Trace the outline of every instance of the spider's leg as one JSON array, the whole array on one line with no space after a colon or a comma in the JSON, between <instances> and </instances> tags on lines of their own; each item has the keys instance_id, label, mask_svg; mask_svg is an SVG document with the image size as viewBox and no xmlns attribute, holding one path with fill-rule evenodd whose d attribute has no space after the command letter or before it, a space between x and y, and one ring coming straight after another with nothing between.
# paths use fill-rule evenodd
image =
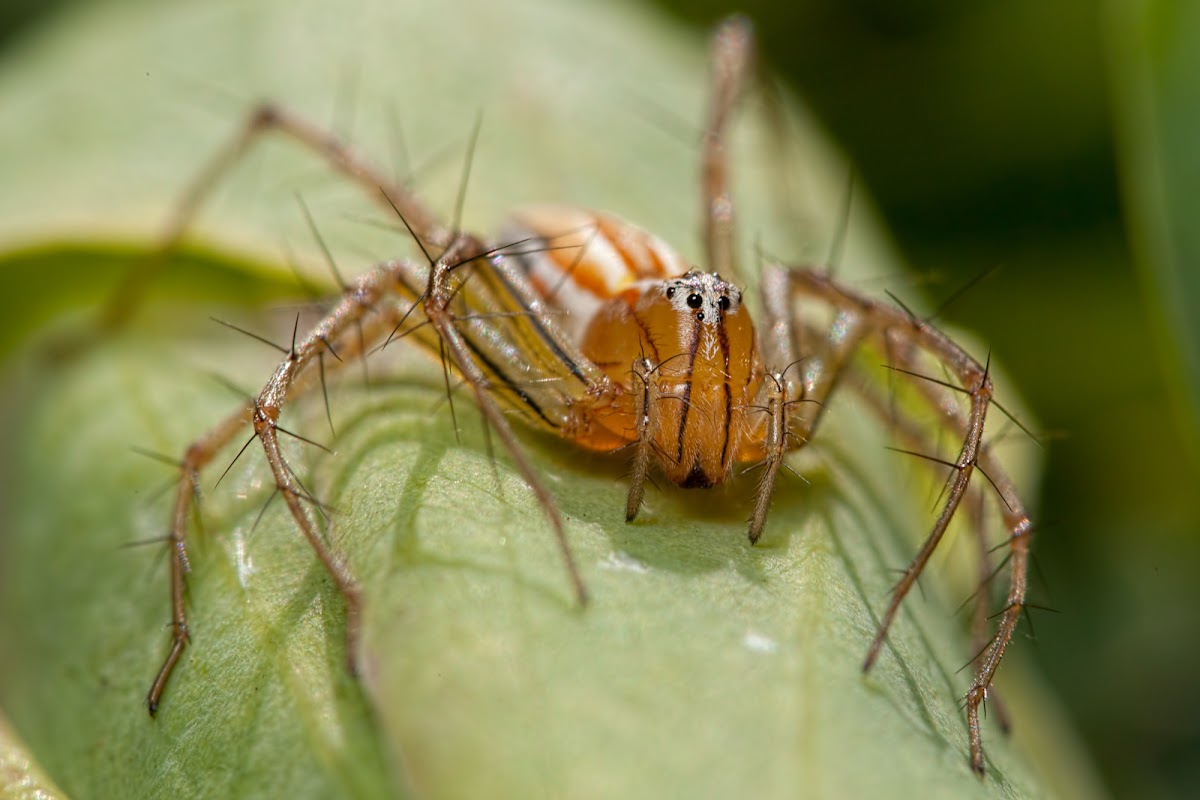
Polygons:
<instances>
[{"instance_id":1,"label":"spider's leg","mask_svg":"<svg viewBox=\"0 0 1200 800\"><path fill-rule=\"evenodd\" d=\"M902 308L879 302L838 283L827 274L816 270L790 269L774 280L777 290L785 283L791 304L804 298L822 303L835 313L835 324L815 351L819 364L804 363L806 397L821 404L807 423L809 436L820 420L824 402L842 375L852 372L846 344L856 347L861 338L872 337L897 360L897 367L919 377L922 358L934 360L956 382L952 387L969 398L968 412L946 411L942 422L962 440L943 504L930 533L895 588L862 667L868 671L877 659L897 610L920 575L968 491L973 472L978 467L1000 495L1002 517L1009 536L1009 585L1006 604L996 630L979 658L976 675L966 695L971 766L979 775L985 770L978 715L1024 608L1028 574L1029 547L1033 526L1011 479L991 449L983 441L984 423L994 392L988 365L981 364L939 330ZM944 410L953 406L947 403L947 387L938 382L917 378L914 386L929 408ZM782 353L814 332L798 319L791 335L779 345ZM885 420L891 416L887 402L876 403L877 410ZM902 425L907 416L900 411L893 425ZM886 348L889 338L894 338L898 346Z\"/></svg>"},{"instance_id":2,"label":"spider's leg","mask_svg":"<svg viewBox=\"0 0 1200 800\"><path fill-rule=\"evenodd\" d=\"M460 329L452 305L464 284L455 282L451 272L461 267L478 265L482 282L490 280L511 290L515 296L519 290L506 284L500 269L494 267L488 256L495 252L468 235L458 234L444 253L431 264L428 286L422 298L425 316L440 339L452 364L470 388L485 419L512 457L522 477L533 491L553 529L576 596L581 606L587 603L587 592L566 537L561 515L551 495L526 455L492 392L492 381L480 361L480 349L466 332ZM542 333L553 338L557 331L533 314L522 318L525 324L537 326ZM508 384L508 389L525 398L526 392L503 373L497 364L489 364L490 368ZM579 377L581 384L593 386L586 377Z\"/></svg>"},{"instance_id":3,"label":"spider's leg","mask_svg":"<svg viewBox=\"0 0 1200 800\"><path fill-rule=\"evenodd\" d=\"M1000 513L1007 533L1009 581L1005 607L1000 613L997 629L975 660L976 674L966 695L972 766L980 775L985 771L978 711L990 697L991 685L1025 607L1028 580L1029 552L1034 527L1013 482L996 454L982 439L982 413L993 401L988 365L981 365L939 331L922 321L888 306L877 304L881 312L900 317L887 328L888 334L909 339L946 368L959 383L958 391L966 391L971 401L968 413L952 412L945 416L946 423L964 442L958 464L964 464L964 454L971 453L971 459L1000 498ZM950 389L926 378L914 378L914 386L932 408L954 408L947 396ZM911 374L920 373L913 348L900 348L902 354L897 364ZM950 491L963 479L963 470L959 467ZM955 499L947 497L943 515ZM931 537L939 532L936 525ZM894 595L892 605L899 604ZM881 641L877 636L876 649Z\"/></svg>"},{"instance_id":4,"label":"spider's leg","mask_svg":"<svg viewBox=\"0 0 1200 800\"><path fill-rule=\"evenodd\" d=\"M794 447L790 442L794 435L789 429L789 414L787 402L787 380L783 372L768 374L761 394L765 395L764 413L768 416L761 439L764 452L763 473L756 491L756 497L748 529L748 537L751 544L756 543L761 536L768 512L778 472L786 455Z\"/></svg>"},{"instance_id":5,"label":"spider's leg","mask_svg":"<svg viewBox=\"0 0 1200 800\"><path fill-rule=\"evenodd\" d=\"M931 533L896 588L880 628L863 668L869 669L882 644L886 629L901 601L916 579L966 491L967 482L975 467L981 471L1000 497L1000 512L1008 537L1009 580L1006 603L995 632L976 660L976 674L966 694L966 702L972 768L980 775L985 770L978 712L992 690L991 685L1025 606L1028 577L1029 551L1033 526L1013 483L1004 466L983 440L983 417L993 397L988 366L976 363L943 334L924 323L901 314L887 329L895 334L907 330L921 349L947 367L971 400L967 414L956 412L944 416L946 423L963 441L943 508ZM918 377L913 384L931 408L948 408L947 389ZM920 367L901 350L898 365L915 373ZM894 308L878 306L896 316Z\"/></svg>"},{"instance_id":6,"label":"spider's leg","mask_svg":"<svg viewBox=\"0 0 1200 800\"><path fill-rule=\"evenodd\" d=\"M991 551L986 536L985 513L985 490L977 487L968 497L965 506L970 526L973 532L977 549L977 570L978 587L970 599L972 606L971 634L972 638L972 651L978 655L969 663L976 669L980 667L991 638L989 621L990 611L989 601L991 582L1003 565L994 566ZM1011 731L1011 719L1005 704L996 688L992 686L990 693L991 710L1001 730L1006 734Z\"/></svg>"},{"instance_id":7,"label":"spider's leg","mask_svg":"<svg viewBox=\"0 0 1200 800\"><path fill-rule=\"evenodd\" d=\"M1005 564L993 565L992 553L985 536L984 511L988 488L977 484L972 486L964 499L963 508L974 534L978 551L978 588L967 601L972 603L972 651L975 655L968 664L976 669L980 668L991 642L989 627L989 586ZM927 425L919 424L911 414L898 408L893 392L866 378L856 365L847 366L848 376L846 383L866 402L879 419L886 421L892 434L912 452L931 452L931 437ZM934 384L925 383L921 387L929 405L944 409L953 406L952 391L939 391ZM1011 727L1009 714L994 687L989 687L988 697L1000 728L1007 734ZM990 476L993 470L1002 477L1004 473L997 463L986 441L981 447L979 462ZM962 436L962 420L954 415L938 415L940 430L955 436ZM914 363L912 348L893 346L885 349L891 363ZM813 337L817 333L810 329L806 336ZM888 375L896 375L898 371L892 370ZM907 354L907 358L900 358L901 353Z\"/></svg>"},{"instance_id":8,"label":"spider's leg","mask_svg":"<svg viewBox=\"0 0 1200 800\"><path fill-rule=\"evenodd\" d=\"M662 396L656 372L646 357L641 357L634 362L631 372L633 379L633 395L636 400L635 415L637 437L626 510L626 522L634 521L643 501L645 484L654 453L654 440L657 434L658 422L657 405Z\"/></svg>"},{"instance_id":9,"label":"spider's leg","mask_svg":"<svg viewBox=\"0 0 1200 800\"><path fill-rule=\"evenodd\" d=\"M219 451L237 435L251 419L254 404L248 403L227 417L188 447L181 461L171 528L167 540L169 546L172 646L152 685L147 697L147 703L150 714L155 714L167 681L190 639L185 603L185 578L190 569L186 546L186 534L189 516L196 500L199 470L211 461Z\"/></svg>"},{"instance_id":10,"label":"spider's leg","mask_svg":"<svg viewBox=\"0 0 1200 800\"><path fill-rule=\"evenodd\" d=\"M756 492L756 499L747 534L752 544L760 538L768 511L776 477L787 453L804 446L814 435L827 407L826 400L835 389L865 334L865 327L852 313L841 316L837 337L818 337L797 318L789 269L770 267L763 273L760 288L764 319L761 341L763 359L777 371L768 373L759 390L757 401L766 418L765 423L747 433L744 444L746 454L761 451L764 471ZM738 460L751 460L742 454Z\"/></svg>"},{"instance_id":11,"label":"spider's leg","mask_svg":"<svg viewBox=\"0 0 1200 800\"><path fill-rule=\"evenodd\" d=\"M363 354L362 342L382 339L396 324L404 310L387 300L411 296L414 274L420 271L408 262L388 262L355 280L346 290L335 308L304 338L291 348L257 398L234 411L188 447L182 460L168 544L171 551L170 568L171 615L173 635L171 647L146 697L150 714L156 713L167 683L190 638L186 611L184 583L188 569L186 540L189 513L195 501L195 484L200 471L250 424L262 444L277 486L303 535L308 540L345 599L347 607L347 656L354 663L360 603L358 588L341 558L325 544L303 500L311 500L279 451L277 422L287 400L318 385L320 357L326 350L336 350L341 358L325 366L333 370Z\"/></svg>"},{"instance_id":12,"label":"spider's leg","mask_svg":"<svg viewBox=\"0 0 1200 800\"><path fill-rule=\"evenodd\" d=\"M344 290L341 303L302 344L293 348L258 401L238 409L190 446L183 458L169 542L172 552L170 571L173 645L148 694L148 708L155 713L168 679L189 640L183 587L188 567L185 538L189 511L195 502L195 486L199 471L251 421L267 452L277 483L295 517L346 597L351 616L348 636L354 637L357 597L353 582L321 541L299 503L300 492L278 450L273 420L298 374L305 369L314 355L318 357L327 350L335 354L360 355L370 337L362 328L365 318L381 297L402 288L399 273L412 269L395 264L383 266ZM154 252L130 269L98 314L97 325L101 331L115 329L130 317L129 311L139 303L148 283L164 268L206 198L263 134L276 130L320 155L333 169L362 185L372 195L403 211L422 240L442 247L449 243L449 234L414 196L363 161L335 137L279 107L264 103L255 108L240 126L238 132L201 171L178 202ZM355 326L358 336L339 341L347 325Z\"/></svg>"},{"instance_id":13,"label":"spider's leg","mask_svg":"<svg viewBox=\"0 0 1200 800\"><path fill-rule=\"evenodd\" d=\"M256 142L269 132L280 133L315 153L337 172L359 184L371 196L379 200L387 200L404 214L422 241L435 248L445 248L451 240L450 233L414 195L368 163L334 135L277 105L261 102L242 122L237 132L196 177L175 206L158 244L152 252L130 268L99 311L95 324L101 332L115 330L128 320L131 310L137 307L147 287L167 264L205 201L224 177L242 160Z\"/></svg>"},{"instance_id":14,"label":"spider's leg","mask_svg":"<svg viewBox=\"0 0 1200 800\"><path fill-rule=\"evenodd\" d=\"M703 203L702 213L704 245L708 269L733 280L740 280L734 247L735 209L729 183L728 155L726 150L728 126L752 67L753 45L752 25L744 17L737 16L724 20L715 31L711 48L712 75L710 92L711 98L703 139L702 171Z\"/></svg>"}]
</instances>

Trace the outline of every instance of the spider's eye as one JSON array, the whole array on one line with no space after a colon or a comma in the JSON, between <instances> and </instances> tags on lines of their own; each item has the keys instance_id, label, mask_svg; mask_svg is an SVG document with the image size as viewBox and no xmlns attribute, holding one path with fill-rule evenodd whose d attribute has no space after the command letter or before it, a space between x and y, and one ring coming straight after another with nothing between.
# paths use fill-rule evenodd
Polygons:
<instances>
[{"instance_id":1,"label":"spider's eye","mask_svg":"<svg viewBox=\"0 0 1200 800\"><path fill-rule=\"evenodd\" d=\"M666 293L666 297L669 299L675 295L676 291L676 287L667 287Z\"/></svg>"},{"instance_id":2,"label":"spider's eye","mask_svg":"<svg viewBox=\"0 0 1200 800\"><path fill-rule=\"evenodd\" d=\"M727 296L723 296L719 298L718 304L719 308L723 311L727 311L731 305L731 299Z\"/></svg>"},{"instance_id":3,"label":"spider's eye","mask_svg":"<svg viewBox=\"0 0 1200 800\"><path fill-rule=\"evenodd\" d=\"M693 293L688 296L686 303L691 309L697 309L701 307L703 303L701 295L697 293Z\"/></svg>"}]
</instances>

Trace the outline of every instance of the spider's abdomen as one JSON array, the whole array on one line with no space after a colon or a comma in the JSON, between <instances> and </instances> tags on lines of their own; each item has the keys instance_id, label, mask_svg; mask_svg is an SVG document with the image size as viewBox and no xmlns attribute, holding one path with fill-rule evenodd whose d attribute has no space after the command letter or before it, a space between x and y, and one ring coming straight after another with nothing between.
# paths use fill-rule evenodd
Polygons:
<instances>
[{"instance_id":1,"label":"spider's abdomen","mask_svg":"<svg viewBox=\"0 0 1200 800\"><path fill-rule=\"evenodd\" d=\"M686 262L662 239L616 216L581 208L562 206L533 206L518 211L505 229L504 240L519 243L508 249L519 253L519 260L532 286L551 305L564 311L555 321L577 342L582 340L585 330L604 303L618 296L640 281L664 279L681 275L689 268Z\"/></svg>"}]
</instances>

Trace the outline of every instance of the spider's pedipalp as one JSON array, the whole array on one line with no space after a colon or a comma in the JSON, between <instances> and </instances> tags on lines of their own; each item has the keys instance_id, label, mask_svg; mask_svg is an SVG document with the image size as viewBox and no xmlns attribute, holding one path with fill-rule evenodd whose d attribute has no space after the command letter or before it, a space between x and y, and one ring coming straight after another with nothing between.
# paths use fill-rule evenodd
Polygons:
<instances>
[{"instance_id":1,"label":"spider's pedipalp","mask_svg":"<svg viewBox=\"0 0 1200 800\"><path fill-rule=\"evenodd\" d=\"M660 399L658 377L645 356L635 361L631 374L634 389L635 405L634 418L636 422L633 463L630 476L630 487L627 499L625 519L627 523L635 519L643 501L645 484L654 451L654 441L657 434L657 404Z\"/></svg>"},{"instance_id":2,"label":"spider's pedipalp","mask_svg":"<svg viewBox=\"0 0 1200 800\"><path fill-rule=\"evenodd\" d=\"M782 372L771 376L770 382L766 382L766 425L761 447L765 452L765 467L756 491L755 501L747 533L750 543L755 545L761 536L766 519L778 472L789 449L789 415L787 409L786 385Z\"/></svg>"}]
</instances>

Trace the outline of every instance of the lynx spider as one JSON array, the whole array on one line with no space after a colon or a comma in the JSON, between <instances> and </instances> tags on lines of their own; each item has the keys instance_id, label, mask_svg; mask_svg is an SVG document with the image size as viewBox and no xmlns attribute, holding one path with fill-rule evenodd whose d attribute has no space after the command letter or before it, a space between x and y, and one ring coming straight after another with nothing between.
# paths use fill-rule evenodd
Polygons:
<instances>
[{"instance_id":1,"label":"lynx spider","mask_svg":"<svg viewBox=\"0 0 1200 800\"><path fill-rule=\"evenodd\" d=\"M786 456L814 437L832 390L843 382L854 386L905 441L928 445L929 433L862 381L843 381L855 369L849 360L866 341L881 345L897 371L912 375L919 395L931 409L957 408L950 398L965 393L969 409L940 414L940 425L962 441L934 527L896 585L863 664L864 672L874 665L899 606L923 570L965 496L974 470L981 469L998 494L1007 537L1009 580L1006 604L990 638L979 606L974 678L965 696L971 768L985 773L979 714L1024 608L1032 524L1010 477L983 439L985 417L994 400L990 371L943 333L905 309L867 297L816 268L767 266L760 287L765 323L756 335L739 290L720 276L738 277L733 244L734 214L724 144L727 126L751 67L753 42L749 24L737 18L724 21L713 38L711 99L702 145L703 239L709 272L690 269L663 241L615 216L580 209L536 208L519 215L503 247L445 226L408 189L398 186L324 131L276 106L263 104L251 114L239 134L200 175L179 205L160 252L170 253L213 185L262 134L273 130L309 149L398 214L428 260L390 260L348 283L334 309L288 351L260 393L192 443L181 460L169 538L172 645L146 697L151 716L156 713L170 677L190 639L185 605L186 535L198 474L250 424L289 512L346 601L347 649L353 670L362 597L342 558L324 541L305 502L313 502L287 464L280 448L277 421L289 398L315 385L313 366L327 351L336 357L330 369L408 332L451 367L474 396L482 415L533 492L553 529L578 602L587 603L586 587L572 555L556 503L522 448L504 411L595 452L632 448L633 465L625 519L635 519L653 462L680 487L708 487L727 480L735 463L759 463L763 468L747 532L752 545L763 531L775 482ZM836 318L836 335L800 318L800 301L822 303ZM151 267L134 271L109 307L110 317L130 304ZM951 380L935 380L919 373L922 358L938 363Z\"/></svg>"}]
</instances>

